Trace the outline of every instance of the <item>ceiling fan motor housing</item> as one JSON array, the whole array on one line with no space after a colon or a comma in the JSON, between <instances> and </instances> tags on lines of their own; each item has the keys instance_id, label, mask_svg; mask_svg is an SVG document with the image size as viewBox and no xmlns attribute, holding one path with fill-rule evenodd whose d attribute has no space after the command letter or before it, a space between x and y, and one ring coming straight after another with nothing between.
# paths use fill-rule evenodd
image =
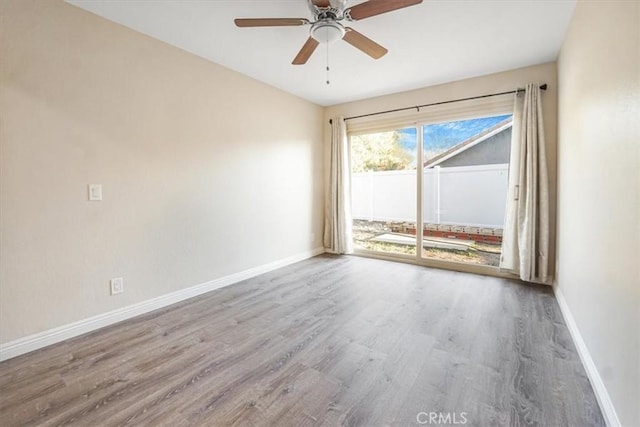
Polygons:
<instances>
[{"instance_id":1,"label":"ceiling fan motor housing","mask_svg":"<svg viewBox=\"0 0 640 427\"><path fill-rule=\"evenodd\" d=\"M347 0L330 0L329 2L332 8L343 10L345 9L347 4Z\"/></svg>"},{"instance_id":2,"label":"ceiling fan motor housing","mask_svg":"<svg viewBox=\"0 0 640 427\"><path fill-rule=\"evenodd\" d=\"M319 21L313 24L310 31L310 35L317 41L321 43L331 43L336 41L342 39L345 33L345 28L339 23L335 21L331 20L322 20L324 21Z\"/></svg>"}]
</instances>

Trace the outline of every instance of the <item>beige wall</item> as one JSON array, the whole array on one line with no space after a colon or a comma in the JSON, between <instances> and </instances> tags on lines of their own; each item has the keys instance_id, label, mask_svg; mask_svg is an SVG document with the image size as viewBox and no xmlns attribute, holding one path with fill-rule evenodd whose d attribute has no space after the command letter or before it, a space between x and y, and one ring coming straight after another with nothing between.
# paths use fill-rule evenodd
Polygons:
<instances>
[{"instance_id":1,"label":"beige wall","mask_svg":"<svg viewBox=\"0 0 640 427\"><path fill-rule=\"evenodd\" d=\"M1 0L0 22L1 214L0 339L2 343L311 250L322 245L322 108L56 0ZM103 184L104 201L87 202L88 183ZM125 294L109 297L109 278L124 276Z\"/></svg>"},{"instance_id":2,"label":"beige wall","mask_svg":"<svg viewBox=\"0 0 640 427\"><path fill-rule=\"evenodd\" d=\"M508 91L523 87L527 83L548 83L548 89L543 96L543 107L549 174L551 186L550 202L551 218L555 218L555 201L557 104L556 63L548 63L539 65L493 74L420 89L333 106L325 109L325 172L328 170L330 135L328 119L341 116L347 117L411 106L420 105L474 96ZM555 222L551 223L551 243L555 238ZM553 263L555 256L555 250L552 244L550 257ZM325 173L325 182L329 174Z\"/></svg>"},{"instance_id":3,"label":"beige wall","mask_svg":"<svg viewBox=\"0 0 640 427\"><path fill-rule=\"evenodd\" d=\"M558 61L559 78L558 229L557 286L563 294L623 425L636 426L640 420L640 128L640 1L579 1Z\"/></svg>"}]
</instances>

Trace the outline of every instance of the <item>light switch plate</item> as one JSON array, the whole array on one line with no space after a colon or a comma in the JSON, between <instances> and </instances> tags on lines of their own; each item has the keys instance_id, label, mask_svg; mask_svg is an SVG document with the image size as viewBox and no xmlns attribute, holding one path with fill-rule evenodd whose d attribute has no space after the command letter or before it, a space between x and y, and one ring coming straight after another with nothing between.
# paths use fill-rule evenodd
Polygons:
<instances>
[{"instance_id":1,"label":"light switch plate","mask_svg":"<svg viewBox=\"0 0 640 427\"><path fill-rule=\"evenodd\" d=\"M88 188L89 200L92 201L101 201L102 199L102 186L99 184L89 184Z\"/></svg>"}]
</instances>

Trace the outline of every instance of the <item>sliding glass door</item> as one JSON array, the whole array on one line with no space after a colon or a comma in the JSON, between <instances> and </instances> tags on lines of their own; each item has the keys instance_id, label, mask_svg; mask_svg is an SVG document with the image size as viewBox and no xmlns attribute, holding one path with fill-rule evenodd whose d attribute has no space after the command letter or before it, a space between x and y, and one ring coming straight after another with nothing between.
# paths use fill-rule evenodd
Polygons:
<instances>
[{"instance_id":1,"label":"sliding glass door","mask_svg":"<svg viewBox=\"0 0 640 427\"><path fill-rule=\"evenodd\" d=\"M490 266L495 267L499 262L506 201L511 132L511 114L462 120L426 124L389 131L351 135L352 189L354 241L357 250L428 261L432 260Z\"/></svg>"},{"instance_id":2,"label":"sliding glass door","mask_svg":"<svg viewBox=\"0 0 640 427\"><path fill-rule=\"evenodd\" d=\"M355 135L351 135L352 183L352 203L354 244L356 249L400 255L416 255L416 204L417 128L405 128L395 130Z\"/></svg>"},{"instance_id":3,"label":"sliding glass door","mask_svg":"<svg viewBox=\"0 0 640 427\"><path fill-rule=\"evenodd\" d=\"M422 210L423 258L491 266L498 266L499 262L507 191L512 115L499 116L432 124L422 126L423 164L422 196Z\"/></svg>"}]
</instances>

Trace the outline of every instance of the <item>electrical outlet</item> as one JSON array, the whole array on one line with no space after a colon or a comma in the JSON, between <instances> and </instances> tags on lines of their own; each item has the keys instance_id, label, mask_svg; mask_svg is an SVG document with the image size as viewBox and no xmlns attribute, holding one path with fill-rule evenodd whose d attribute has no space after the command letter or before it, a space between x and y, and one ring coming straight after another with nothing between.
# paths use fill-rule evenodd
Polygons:
<instances>
[{"instance_id":1,"label":"electrical outlet","mask_svg":"<svg viewBox=\"0 0 640 427\"><path fill-rule=\"evenodd\" d=\"M99 184L89 184L88 187L89 200L92 201L101 201L102 199L102 186Z\"/></svg>"},{"instance_id":2,"label":"electrical outlet","mask_svg":"<svg viewBox=\"0 0 640 427\"><path fill-rule=\"evenodd\" d=\"M110 283L111 295L114 295L119 294L124 292L124 287L123 278L119 277L121 278L117 278L111 279Z\"/></svg>"}]
</instances>

